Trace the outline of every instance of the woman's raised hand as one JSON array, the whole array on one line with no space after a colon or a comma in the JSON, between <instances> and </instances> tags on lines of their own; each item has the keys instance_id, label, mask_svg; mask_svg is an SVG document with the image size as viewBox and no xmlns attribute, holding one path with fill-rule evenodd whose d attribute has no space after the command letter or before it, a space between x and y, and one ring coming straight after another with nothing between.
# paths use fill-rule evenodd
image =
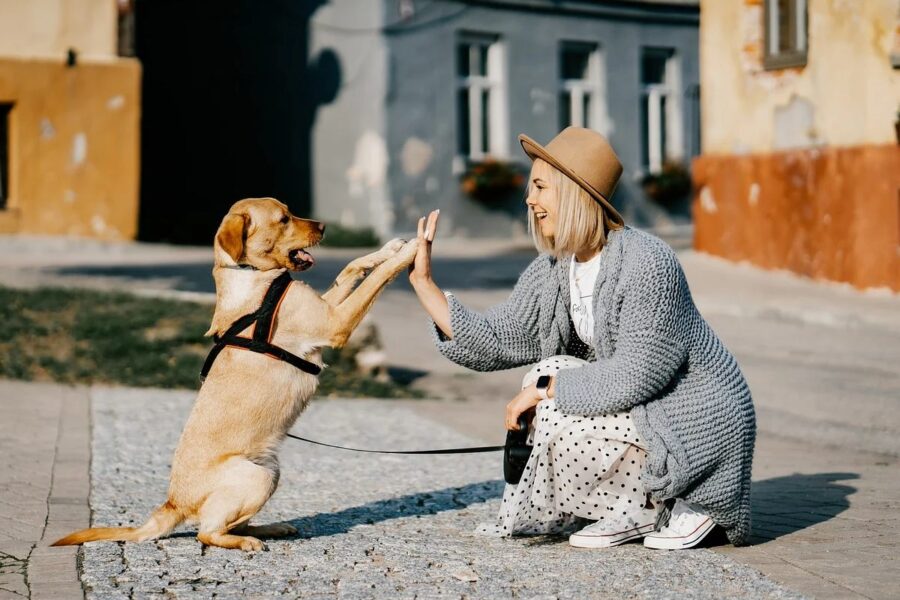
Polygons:
<instances>
[{"instance_id":1,"label":"woman's raised hand","mask_svg":"<svg viewBox=\"0 0 900 600\"><path fill-rule=\"evenodd\" d=\"M418 222L418 232L419 244L417 253L414 261L409 268L409 275L410 281L413 285L432 281L431 256L432 243L435 236L440 210L433 210L427 217L420 218Z\"/></svg>"},{"instance_id":2,"label":"woman's raised hand","mask_svg":"<svg viewBox=\"0 0 900 600\"><path fill-rule=\"evenodd\" d=\"M418 223L418 244L417 251L414 261L409 267L409 280L420 302L445 337L449 338L453 337L448 301L443 293L434 282L432 277L431 260L432 243L435 236L439 215L439 210L434 210L426 217L421 218Z\"/></svg>"}]
</instances>

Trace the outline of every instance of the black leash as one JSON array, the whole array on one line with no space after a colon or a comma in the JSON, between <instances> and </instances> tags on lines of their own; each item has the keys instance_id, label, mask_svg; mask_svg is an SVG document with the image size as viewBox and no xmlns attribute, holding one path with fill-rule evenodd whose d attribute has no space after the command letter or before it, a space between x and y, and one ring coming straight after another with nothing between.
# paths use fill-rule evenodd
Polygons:
<instances>
[{"instance_id":1,"label":"black leash","mask_svg":"<svg viewBox=\"0 0 900 600\"><path fill-rule=\"evenodd\" d=\"M286 436L297 440L317 445L333 448L357 452L387 454L422 455L449 454L480 453L505 450L506 446L492 446L461 448L440 449L405 451L398 451L378 450L354 448L330 444L309 439L287 433Z\"/></svg>"}]
</instances>

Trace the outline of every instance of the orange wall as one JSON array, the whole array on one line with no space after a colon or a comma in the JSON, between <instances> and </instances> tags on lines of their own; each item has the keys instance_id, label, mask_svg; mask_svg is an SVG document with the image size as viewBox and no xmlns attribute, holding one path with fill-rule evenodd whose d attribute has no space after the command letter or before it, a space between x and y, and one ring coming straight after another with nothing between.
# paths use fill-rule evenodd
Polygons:
<instances>
[{"instance_id":1,"label":"orange wall","mask_svg":"<svg viewBox=\"0 0 900 600\"><path fill-rule=\"evenodd\" d=\"M693 206L696 249L733 260L746 260L760 267L786 269L818 279L848 282L860 288L886 287L900 292L900 146L893 144L789 151L748 155L705 155L694 160L693 170L696 193Z\"/></svg>"},{"instance_id":2,"label":"orange wall","mask_svg":"<svg viewBox=\"0 0 900 600\"><path fill-rule=\"evenodd\" d=\"M0 58L0 102L14 102L10 120L10 198L5 211L0 211L0 232L73 235L106 239L132 239L136 236L138 212L140 90L140 65L136 60L118 59L96 63L82 62L69 69L61 61L9 59Z\"/></svg>"}]
</instances>

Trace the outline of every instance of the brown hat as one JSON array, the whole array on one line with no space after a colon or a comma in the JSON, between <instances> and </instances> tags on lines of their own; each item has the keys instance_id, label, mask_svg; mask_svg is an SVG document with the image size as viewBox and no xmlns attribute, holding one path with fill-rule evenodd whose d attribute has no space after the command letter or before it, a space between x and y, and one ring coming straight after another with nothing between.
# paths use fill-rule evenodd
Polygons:
<instances>
[{"instance_id":1,"label":"brown hat","mask_svg":"<svg viewBox=\"0 0 900 600\"><path fill-rule=\"evenodd\" d=\"M623 170L620 160L604 136L592 130L578 127L567 127L544 147L526 135L520 134L518 138L526 154L533 160L539 158L544 160L574 181L584 189L607 210L611 219L620 224L624 224L624 219L609 200L613 193Z\"/></svg>"}]
</instances>

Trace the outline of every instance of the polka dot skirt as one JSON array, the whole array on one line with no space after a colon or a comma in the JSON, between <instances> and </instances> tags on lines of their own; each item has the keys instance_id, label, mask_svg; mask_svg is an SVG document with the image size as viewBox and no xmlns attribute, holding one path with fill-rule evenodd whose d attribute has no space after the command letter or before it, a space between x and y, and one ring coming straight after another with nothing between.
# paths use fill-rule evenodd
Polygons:
<instances>
[{"instance_id":1,"label":"polka dot skirt","mask_svg":"<svg viewBox=\"0 0 900 600\"><path fill-rule=\"evenodd\" d=\"M476 532L488 535L507 536L518 534L539 534L560 533L581 524L583 519L606 522L613 528L624 530L654 520L655 509L642 489L641 471L646 455L646 449L627 412L605 416L585 417L564 414L557 408L554 399L539 402L528 440L534 447L519 484L506 486L496 523L481 524ZM523 388L533 384L540 375L553 375L561 369L582 367L587 362L571 356L554 356L540 362L523 378Z\"/></svg>"}]
</instances>

